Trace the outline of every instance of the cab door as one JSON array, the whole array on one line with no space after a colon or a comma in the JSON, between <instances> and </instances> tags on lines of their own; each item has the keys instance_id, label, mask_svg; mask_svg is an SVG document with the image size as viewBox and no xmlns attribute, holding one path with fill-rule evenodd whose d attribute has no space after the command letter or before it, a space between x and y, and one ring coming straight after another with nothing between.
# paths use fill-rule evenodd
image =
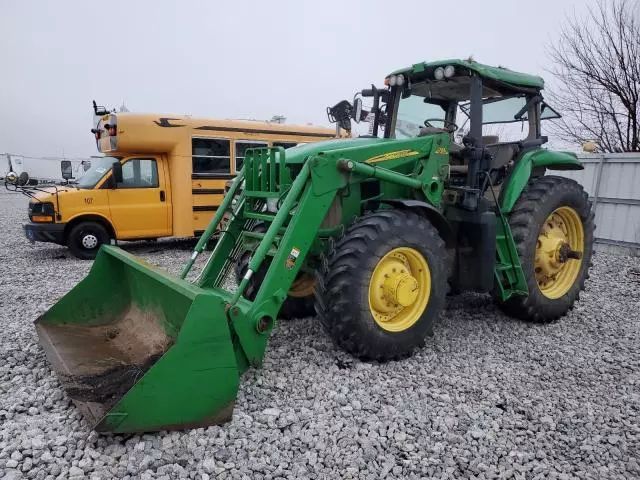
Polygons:
<instances>
[{"instance_id":1,"label":"cab door","mask_svg":"<svg viewBox=\"0 0 640 480\"><path fill-rule=\"evenodd\" d=\"M113 225L119 239L138 238L151 238L169 235L168 208L166 184L168 179L164 170L164 163L160 157L146 156L125 159L122 163L122 183L118 183L115 188L109 190L109 206Z\"/></svg>"}]
</instances>

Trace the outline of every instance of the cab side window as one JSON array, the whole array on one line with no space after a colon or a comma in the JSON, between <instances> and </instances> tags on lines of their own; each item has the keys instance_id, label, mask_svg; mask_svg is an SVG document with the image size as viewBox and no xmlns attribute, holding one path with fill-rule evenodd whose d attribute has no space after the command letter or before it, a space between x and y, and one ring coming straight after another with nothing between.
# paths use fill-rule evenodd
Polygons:
<instances>
[{"instance_id":1,"label":"cab side window","mask_svg":"<svg viewBox=\"0 0 640 480\"><path fill-rule=\"evenodd\" d=\"M130 159L123 164L122 169L123 182L117 185L118 188L158 188L158 179L157 164L155 159L138 159Z\"/></svg>"}]
</instances>

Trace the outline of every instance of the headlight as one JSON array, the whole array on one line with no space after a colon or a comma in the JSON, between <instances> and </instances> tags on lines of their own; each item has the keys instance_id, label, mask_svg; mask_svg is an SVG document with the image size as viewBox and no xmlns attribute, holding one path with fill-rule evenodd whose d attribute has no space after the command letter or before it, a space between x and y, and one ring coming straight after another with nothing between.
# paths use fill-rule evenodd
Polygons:
<instances>
[{"instance_id":1,"label":"headlight","mask_svg":"<svg viewBox=\"0 0 640 480\"><path fill-rule=\"evenodd\" d=\"M54 213L55 213L53 204L49 202L35 202L29 204L29 217L31 221L36 222L54 222Z\"/></svg>"},{"instance_id":2,"label":"headlight","mask_svg":"<svg viewBox=\"0 0 640 480\"><path fill-rule=\"evenodd\" d=\"M278 205L278 198L268 198L266 201L267 211L271 212L272 213L277 213Z\"/></svg>"},{"instance_id":3,"label":"headlight","mask_svg":"<svg viewBox=\"0 0 640 480\"><path fill-rule=\"evenodd\" d=\"M34 202L29 205L29 210L32 215L54 215L54 207L52 203L48 202Z\"/></svg>"},{"instance_id":4,"label":"headlight","mask_svg":"<svg viewBox=\"0 0 640 480\"><path fill-rule=\"evenodd\" d=\"M437 67L434 72L434 76L436 80L442 80L444 77L444 69L441 67Z\"/></svg>"},{"instance_id":5,"label":"headlight","mask_svg":"<svg viewBox=\"0 0 640 480\"><path fill-rule=\"evenodd\" d=\"M391 87L397 86L401 86L405 83L405 79L403 75L399 74L401 75L392 75L386 78L385 81L385 85L387 85Z\"/></svg>"},{"instance_id":6,"label":"headlight","mask_svg":"<svg viewBox=\"0 0 640 480\"><path fill-rule=\"evenodd\" d=\"M455 69L453 65L449 65L444 68L444 76L447 78L451 78L455 73Z\"/></svg>"}]
</instances>

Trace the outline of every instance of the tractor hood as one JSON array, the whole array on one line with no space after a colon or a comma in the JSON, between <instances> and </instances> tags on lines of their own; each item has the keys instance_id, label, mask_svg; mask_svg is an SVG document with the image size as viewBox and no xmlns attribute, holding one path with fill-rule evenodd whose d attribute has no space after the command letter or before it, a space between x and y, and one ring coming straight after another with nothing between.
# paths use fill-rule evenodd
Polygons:
<instances>
[{"instance_id":1,"label":"tractor hood","mask_svg":"<svg viewBox=\"0 0 640 480\"><path fill-rule=\"evenodd\" d=\"M308 156L322 152L335 151L335 150L358 147L359 148L377 145L381 145L385 143L394 143L398 140L384 138L368 137L358 137L360 138L339 139L335 139L324 141L305 144L290 148L286 150L286 163L303 163Z\"/></svg>"}]
</instances>

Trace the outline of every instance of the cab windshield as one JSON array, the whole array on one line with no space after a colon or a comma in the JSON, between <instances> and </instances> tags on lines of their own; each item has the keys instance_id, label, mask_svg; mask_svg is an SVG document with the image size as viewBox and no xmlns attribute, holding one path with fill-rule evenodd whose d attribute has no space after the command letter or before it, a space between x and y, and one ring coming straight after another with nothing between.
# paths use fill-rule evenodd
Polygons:
<instances>
[{"instance_id":1,"label":"cab windshield","mask_svg":"<svg viewBox=\"0 0 640 480\"><path fill-rule=\"evenodd\" d=\"M432 103L428 103L427 98L416 95L412 95L409 97L400 99L395 129L395 139L402 139L413 138L417 137L423 127L425 127L425 120L429 120L431 126L439 128L443 128L446 113L442 106Z\"/></svg>"},{"instance_id":2,"label":"cab windshield","mask_svg":"<svg viewBox=\"0 0 640 480\"><path fill-rule=\"evenodd\" d=\"M527 99L523 94L522 96L510 97L491 98L483 100L483 124L494 124L520 122L528 120L526 109L527 103ZM560 115L553 109L546 104L546 102L542 102L541 107L541 120L560 118ZM460 105L461 111L468 117L470 117L470 102Z\"/></svg>"},{"instance_id":3,"label":"cab windshield","mask_svg":"<svg viewBox=\"0 0 640 480\"><path fill-rule=\"evenodd\" d=\"M98 159L92 159L92 167L84 173L77 183L77 187L85 189L93 189L100 179L109 171L110 171L113 163L120 160L118 157L105 156Z\"/></svg>"}]
</instances>

